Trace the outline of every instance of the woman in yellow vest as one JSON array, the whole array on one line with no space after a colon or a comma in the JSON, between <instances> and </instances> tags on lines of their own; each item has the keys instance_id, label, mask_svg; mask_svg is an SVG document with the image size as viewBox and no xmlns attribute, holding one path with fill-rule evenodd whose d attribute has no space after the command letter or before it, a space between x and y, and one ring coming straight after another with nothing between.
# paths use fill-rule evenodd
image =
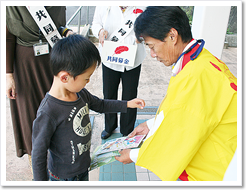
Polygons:
<instances>
[{"instance_id":1,"label":"woman in yellow vest","mask_svg":"<svg viewBox=\"0 0 246 190\"><path fill-rule=\"evenodd\" d=\"M135 34L139 41L143 39L150 49L151 56L156 58L166 66L174 65L172 71L173 75L170 80L169 86L165 97L162 102L156 115L155 119L151 120L139 125L129 136L142 134L146 134L147 137L140 149L127 149L120 152L121 156L115 158L119 161L125 163L130 163L134 161L138 165L148 169L153 172L164 181L174 181L179 178L185 181L219 181L223 180L224 175L237 147L237 80L229 70L227 66L203 47L205 42L202 40L196 40L192 38L191 30L187 16L180 7L148 7L137 19L135 23Z\"/></svg>"}]
</instances>

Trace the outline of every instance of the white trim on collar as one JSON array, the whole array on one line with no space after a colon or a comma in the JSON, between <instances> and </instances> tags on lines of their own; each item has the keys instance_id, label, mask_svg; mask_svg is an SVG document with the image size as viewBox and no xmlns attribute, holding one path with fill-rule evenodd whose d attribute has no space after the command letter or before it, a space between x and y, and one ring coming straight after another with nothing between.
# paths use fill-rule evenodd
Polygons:
<instances>
[{"instance_id":1,"label":"white trim on collar","mask_svg":"<svg viewBox=\"0 0 246 190\"><path fill-rule=\"evenodd\" d=\"M174 66L172 70L172 76L176 76L182 69L183 57L183 55L177 62L173 64ZM184 48L183 52L184 52L190 48L191 46L197 42L197 40L193 39L195 40L193 40Z\"/></svg>"}]
</instances>

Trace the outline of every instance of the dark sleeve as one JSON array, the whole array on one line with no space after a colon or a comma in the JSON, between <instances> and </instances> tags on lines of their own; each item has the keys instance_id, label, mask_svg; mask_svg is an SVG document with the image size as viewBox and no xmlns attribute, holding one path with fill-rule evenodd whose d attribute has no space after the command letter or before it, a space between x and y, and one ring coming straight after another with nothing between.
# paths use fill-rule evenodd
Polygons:
<instances>
[{"instance_id":1,"label":"dark sleeve","mask_svg":"<svg viewBox=\"0 0 246 190\"><path fill-rule=\"evenodd\" d=\"M62 26L64 27L66 24L66 6L46 6L46 10L47 10L49 14L57 28L58 29Z\"/></svg>"},{"instance_id":2,"label":"dark sleeve","mask_svg":"<svg viewBox=\"0 0 246 190\"><path fill-rule=\"evenodd\" d=\"M41 112L39 112L36 119L35 119L33 123L32 142L32 159L33 175L34 181L46 181L48 180L47 169L47 152L50 144L50 140L54 132L56 124L54 120L46 114Z\"/></svg>"},{"instance_id":3,"label":"dark sleeve","mask_svg":"<svg viewBox=\"0 0 246 190\"><path fill-rule=\"evenodd\" d=\"M126 113L127 111L127 101L113 100L104 99L100 99L97 97L93 95L85 89L84 89L80 92L82 93L81 97L87 99L87 101L89 105L89 109L90 109L96 112L103 113L115 113L119 112Z\"/></svg>"},{"instance_id":4,"label":"dark sleeve","mask_svg":"<svg viewBox=\"0 0 246 190\"><path fill-rule=\"evenodd\" d=\"M6 73L13 73L13 66L15 57L15 53L16 37L12 34L10 33L6 25Z\"/></svg>"}]
</instances>

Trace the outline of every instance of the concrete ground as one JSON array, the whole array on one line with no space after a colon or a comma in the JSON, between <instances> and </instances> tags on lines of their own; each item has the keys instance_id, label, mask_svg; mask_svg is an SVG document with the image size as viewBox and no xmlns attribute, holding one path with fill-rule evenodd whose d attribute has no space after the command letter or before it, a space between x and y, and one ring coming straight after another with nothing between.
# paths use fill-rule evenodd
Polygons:
<instances>
[{"instance_id":1,"label":"concrete ground","mask_svg":"<svg viewBox=\"0 0 246 190\"><path fill-rule=\"evenodd\" d=\"M146 103L146 106L158 106L161 102L166 92L169 82L171 75L171 67L166 67L155 59L150 57L149 48L146 48L147 56L142 65L142 67L139 85L138 93L138 97L144 99ZM26 155L19 159L16 155L14 138L10 112L10 108L8 98L6 101L6 181L32 181L32 176L31 169L29 163L28 156ZM101 144L101 140L100 135L104 127L104 118L103 114L92 113L90 114L95 116L94 122L94 126L92 132L92 140L91 153L99 145ZM90 83L86 87L91 93L99 97L99 98L103 98L102 87L102 75L101 66L97 68L91 78ZM228 48L223 50L222 59L227 65L233 74L237 77L237 48L232 48ZM90 181L98 181L99 177L99 168L90 172ZM150 116L138 115L138 118L142 118L144 119ZM4 151L2 151L2 162L4 155ZM121 92L121 85L119 90Z\"/></svg>"}]
</instances>

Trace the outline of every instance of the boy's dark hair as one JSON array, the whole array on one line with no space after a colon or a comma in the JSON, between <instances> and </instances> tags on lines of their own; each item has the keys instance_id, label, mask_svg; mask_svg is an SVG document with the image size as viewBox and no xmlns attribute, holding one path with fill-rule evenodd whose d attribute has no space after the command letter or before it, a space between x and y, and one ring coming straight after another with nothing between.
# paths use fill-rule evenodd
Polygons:
<instances>
[{"instance_id":1,"label":"boy's dark hair","mask_svg":"<svg viewBox=\"0 0 246 190\"><path fill-rule=\"evenodd\" d=\"M101 58L98 50L94 44L89 40L77 34L74 34L60 40L56 43L52 49L50 57L51 67L54 76L55 76L61 71L67 71L71 76L75 77L83 73L89 68L95 64L99 66L101 62Z\"/></svg>"},{"instance_id":2,"label":"boy's dark hair","mask_svg":"<svg viewBox=\"0 0 246 190\"><path fill-rule=\"evenodd\" d=\"M136 20L134 26L135 35L139 41L142 41L142 36L143 38L148 36L163 41L164 39L167 35L171 28L173 28L177 30L179 35L181 36L183 43L190 42L192 38L191 29L189 22L189 20L186 14L180 7L176 6L150 6L146 8L146 9Z\"/></svg>"}]
</instances>

